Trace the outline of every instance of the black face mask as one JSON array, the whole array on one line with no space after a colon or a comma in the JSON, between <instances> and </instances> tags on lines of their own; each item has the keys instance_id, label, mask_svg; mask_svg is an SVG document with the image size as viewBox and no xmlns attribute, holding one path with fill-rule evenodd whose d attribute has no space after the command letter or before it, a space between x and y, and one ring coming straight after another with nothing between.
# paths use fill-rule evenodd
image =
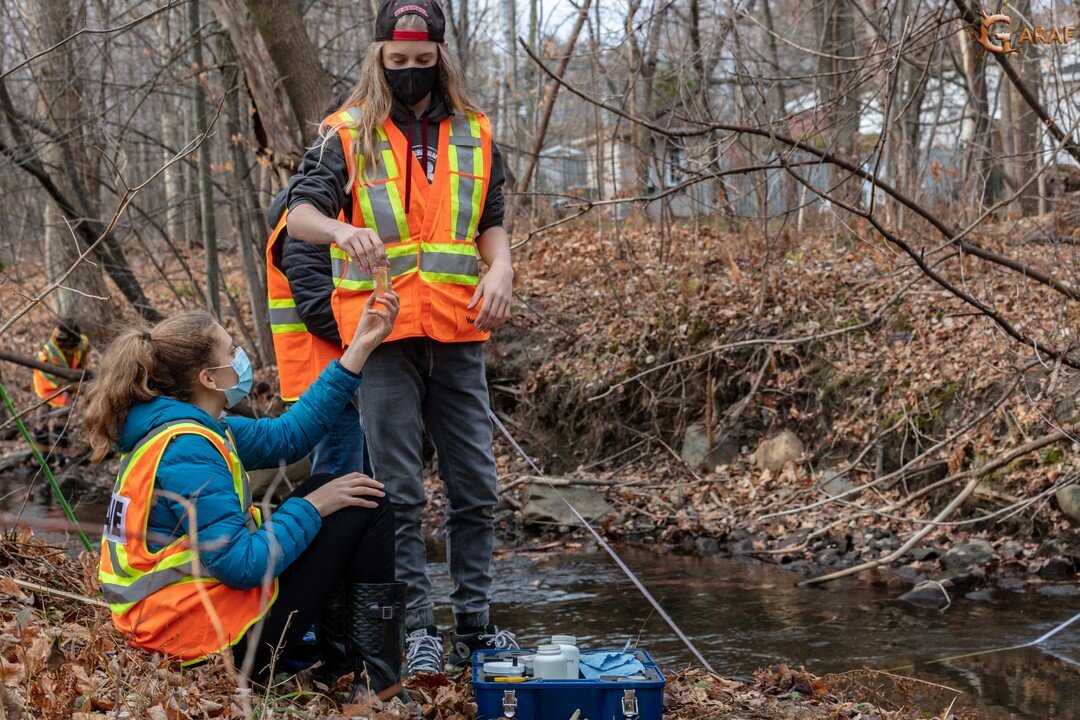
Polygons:
<instances>
[{"instance_id":1,"label":"black face mask","mask_svg":"<svg viewBox=\"0 0 1080 720\"><path fill-rule=\"evenodd\" d=\"M435 86L439 78L439 66L436 64L429 67L420 68L390 69L384 68L384 75L392 92L400 101L409 106L414 105L424 98Z\"/></svg>"}]
</instances>

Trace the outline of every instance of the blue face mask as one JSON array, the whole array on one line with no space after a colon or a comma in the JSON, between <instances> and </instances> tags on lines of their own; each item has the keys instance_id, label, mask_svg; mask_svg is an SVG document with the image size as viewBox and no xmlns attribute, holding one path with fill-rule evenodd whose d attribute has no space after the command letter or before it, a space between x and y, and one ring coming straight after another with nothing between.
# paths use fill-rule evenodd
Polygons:
<instances>
[{"instance_id":1,"label":"blue face mask","mask_svg":"<svg viewBox=\"0 0 1080 720\"><path fill-rule=\"evenodd\" d=\"M208 368L212 370L220 369L231 366L239 377L235 386L220 390L225 393L226 407L231 408L243 400L251 390L253 383L253 369L249 358L243 348L238 347L230 364Z\"/></svg>"}]
</instances>

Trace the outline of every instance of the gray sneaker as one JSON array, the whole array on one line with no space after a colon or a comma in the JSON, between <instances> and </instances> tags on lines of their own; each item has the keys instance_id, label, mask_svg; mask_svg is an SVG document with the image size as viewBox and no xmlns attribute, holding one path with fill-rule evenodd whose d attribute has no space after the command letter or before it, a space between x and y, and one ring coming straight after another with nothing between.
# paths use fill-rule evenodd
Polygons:
<instances>
[{"instance_id":1,"label":"gray sneaker","mask_svg":"<svg viewBox=\"0 0 1080 720\"><path fill-rule=\"evenodd\" d=\"M406 638L406 675L410 676L418 673L439 674L443 672L443 648L442 641L435 626L410 631Z\"/></svg>"}]
</instances>

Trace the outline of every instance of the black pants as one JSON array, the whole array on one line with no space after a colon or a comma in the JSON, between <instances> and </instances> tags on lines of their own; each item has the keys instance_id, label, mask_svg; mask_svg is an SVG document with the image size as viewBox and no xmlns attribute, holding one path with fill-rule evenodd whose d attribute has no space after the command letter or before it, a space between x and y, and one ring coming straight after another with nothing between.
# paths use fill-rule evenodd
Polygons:
<instances>
[{"instance_id":1,"label":"black pants","mask_svg":"<svg viewBox=\"0 0 1080 720\"><path fill-rule=\"evenodd\" d=\"M310 545L279 577L278 596L260 623L256 624L234 647L234 658L238 667L242 666L251 642L257 642L252 670L252 679L263 683L268 677L272 658L288 656L314 622L337 582L358 583L382 583L394 581L395 570L394 513L389 501L383 497L376 508L348 507L323 518L321 528ZM295 489L289 497L303 497L335 477L329 474L310 478Z\"/></svg>"}]
</instances>

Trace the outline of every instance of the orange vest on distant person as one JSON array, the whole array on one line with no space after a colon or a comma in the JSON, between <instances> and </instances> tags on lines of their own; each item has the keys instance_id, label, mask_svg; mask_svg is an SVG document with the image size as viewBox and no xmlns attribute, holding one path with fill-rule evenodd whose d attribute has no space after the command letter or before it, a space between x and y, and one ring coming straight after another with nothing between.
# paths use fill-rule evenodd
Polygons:
<instances>
[{"instance_id":1,"label":"orange vest on distant person","mask_svg":"<svg viewBox=\"0 0 1080 720\"><path fill-rule=\"evenodd\" d=\"M204 426L191 421L176 421L153 429L122 458L103 530L99 572L103 594L109 605L115 626L133 645L181 659L187 665L236 643L263 615L276 598L278 587L276 578L261 587L245 590L232 589L213 578L201 562L188 534L154 552L146 544L147 523L155 492L157 467L169 442L180 434L196 434L205 437L221 453L231 471L240 506L248 512L248 527L253 533L261 524L261 513L253 504L247 477L228 434L224 437Z\"/></svg>"},{"instance_id":2,"label":"orange vest on distant person","mask_svg":"<svg viewBox=\"0 0 1080 720\"><path fill-rule=\"evenodd\" d=\"M362 155L353 156L352 147L359 107L335 113L323 123L338 131L350 175L358 177L352 188L352 225L374 229L386 247L393 287L400 298L400 312L388 341L423 336L442 342L485 341L490 335L473 327L480 306L467 310L479 280L477 229L484 207L491 175L492 138L489 120L481 113L455 114L438 124L437 160L431 185L402 132L388 119L376 128L379 159L376 169L365 163ZM375 282L336 245L330 245L335 284L332 305L344 345L350 343ZM412 163L410 211L405 213L406 178L405 163ZM358 168L368 174L369 182L361 182Z\"/></svg>"},{"instance_id":3,"label":"orange vest on distant person","mask_svg":"<svg viewBox=\"0 0 1080 720\"><path fill-rule=\"evenodd\" d=\"M80 344L72 350L71 358L67 357L55 342L55 337L50 337L39 352L37 358L39 362L55 365L66 369L77 370L82 367L89 348L89 341L86 335L81 335ZM33 389L37 397L44 400L49 397L48 404L54 408L67 407L70 403L70 394L66 392L54 396L58 389L67 382L54 375L40 370L34 370L32 374Z\"/></svg>"},{"instance_id":4,"label":"orange vest on distant person","mask_svg":"<svg viewBox=\"0 0 1080 720\"><path fill-rule=\"evenodd\" d=\"M277 363L280 393L283 400L289 402L297 400L332 361L340 358L343 352L341 347L320 338L310 333L298 312L287 277L282 269L281 262L288 213L286 209L271 235L266 248L267 281L270 323Z\"/></svg>"}]
</instances>

